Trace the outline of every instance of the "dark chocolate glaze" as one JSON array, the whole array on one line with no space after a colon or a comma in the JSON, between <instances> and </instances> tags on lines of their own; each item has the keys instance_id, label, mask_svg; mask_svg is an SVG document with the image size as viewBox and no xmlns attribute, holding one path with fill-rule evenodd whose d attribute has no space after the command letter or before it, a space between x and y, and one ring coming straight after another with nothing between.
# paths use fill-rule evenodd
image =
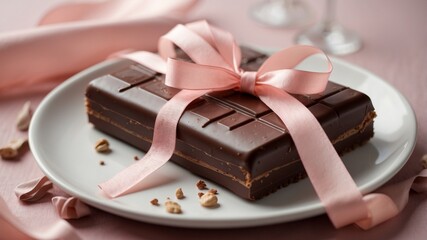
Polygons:
<instances>
[{"instance_id":1,"label":"dark chocolate glaze","mask_svg":"<svg viewBox=\"0 0 427 240\"><path fill-rule=\"evenodd\" d=\"M177 146L172 160L194 173L217 182L243 198L250 199L259 199L283 186L303 178L305 174L293 141L278 116L256 97L248 94L231 90L207 94L191 104L180 119L177 131ZM89 121L97 128L145 151L149 148L152 137L155 117L160 108L180 90L164 86L164 76L140 65L134 64L122 70L96 79L89 84L86 92ZM293 95L309 109L318 120L339 153L343 153L369 140L373 135L373 127L374 109L368 96L364 94L332 82L329 82L325 91L321 94L309 95ZM256 70L267 57L250 49L243 48L242 68L246 70ZM187 60L186 56L180 57Z\"/></svg>"}]
</instances>

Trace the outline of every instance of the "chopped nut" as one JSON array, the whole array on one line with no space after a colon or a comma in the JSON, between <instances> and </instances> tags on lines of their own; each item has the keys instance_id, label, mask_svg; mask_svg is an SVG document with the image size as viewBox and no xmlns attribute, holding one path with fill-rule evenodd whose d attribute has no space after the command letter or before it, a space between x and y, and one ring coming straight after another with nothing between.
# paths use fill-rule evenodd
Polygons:
<instances>
[{"instance_id":1,"label":"chopped nut","mask_svg":"<svg viewBox=\"0 0 427 240\"><path fill-rule=\"evenodd\" d=\"M149 202L153 205L158 206L159 204L158 199L156 198L153 199Z\"/></svg>"},{"instance_id":2,"label":"chopped nut","mask_svg":"<svg viewBox=\"0 0 427 240\"><path fill-rule=\"evenodd\" d=\"M212 189L209 190L208 193L215 194L217 194L217 189L212 188Z\"/></svg>"},{"instance_id":3,"label":"chopped nut","mask_svg":"<svg viewBox=\"0 0 427 240\"><path fill-rule=\"evenodd\" d=\"M17 157L21 148L23 147L23 145L27 143L28 139L26 137L15 140L13 140L10 142L5 146L1 148L0 149L0 155L2 159L13 159Z\"/></svg>"},{"instance_id":4,"label":"chopped nut","mask_svg":"<svg viewBox=\"0 0 427 240\"><path fill-rule=\"evenodd\" d=\"M218 199L216 195L211 193L208 193L201 196L200 201L201 205L204 207L212 208L217 206Z\"/></svg>"},{"instance_id":5,"label":"chopped nut","mask_svg":"<svg viewBox=\"0 0 427 240\"><path fill-rule=\"evenodd\" d=\"M18 151L10 147L4 147L0 149L0 154L3 160L4 159L13 159L18 156Z\"/></svg>"},{"instance_id":6,"label":"chopped nut","mask_svg":"<svg viewBox=\"0 0 427 240\"><path fill-rule=\"evenodd\" d=\"M198 195L199 199L200 198L205 194L203 192L199 192Z\"/></svg>"},{"instance_id":7,"label":"chopped nut","mask_svg":"<svg viewBox=\"0 0 427 240\"><path fill-rule=\"evenodd\" d=\"M206 189L206 185L207 186L205 182L203 180L199 180L196 184L197 188L200 190Z\"/></svg>"},{"instance_id":8,"label":"chopped nut","mask_svg":"<svg viewBox=\"0 0 427 240\"><path fill-rule=\"evenodd\" d=\"M185 197L183 192L181 188L179 188L177 189L175 194L177 199L183 199Z\"/></svg>"},{"instance_id":9,"label":"chopped nut","mask_svg":"<svg viewBox=\"0 0 427 240\"><path fill-rule=\"evenodd\" d=\"M27 101L23 106L19 113L18 114L16 121L16 125L19 130L24 131L28 130L28 126L29 127L32 115L31 106L31 102L29 101Z\"/></svg>"},{"instance_id":10,"label":"chopped nut","mask_svg":"<svg viewBox=\"0 0 427 240\"><path fill-rule=\"evenodd\" d=\"M182 213L181 206L176 202L170 201L170 200L165 202L166 211L173 214L178 214Z\"/></svg>"},{"instance_id":11,"label":"chopped nut","mask_svg":"<svg viewBox=\"0 0 427 240\"><path fill-rule=\"evenodd\" d=\"M99 164L103 166L104 164L105 166L105 163L102 159L101 161L100 159Z\"/></svg>"},{"instance_id":12,"label":"chopped nut","mask_svg":"<svg viewBox=\"0 0 427 240\"><path fill-rule=\"evenodd\" d=\"M104 139L102 139L98 140L95 144L95 150L98 152L104 152L102 153L108 152L110 151L109 144L108 140Z\"/></svg>"},{"instance_id":13,"label":"chopped nut","mask_svg":"<svg viewBox=\"0 0 427 240\"><path fill-rule=\"evenodd\" d=\"M427 154L423 155L423 156L421 160L422 165L424 169L427 169Z\"/></svg>"}]
</instances>

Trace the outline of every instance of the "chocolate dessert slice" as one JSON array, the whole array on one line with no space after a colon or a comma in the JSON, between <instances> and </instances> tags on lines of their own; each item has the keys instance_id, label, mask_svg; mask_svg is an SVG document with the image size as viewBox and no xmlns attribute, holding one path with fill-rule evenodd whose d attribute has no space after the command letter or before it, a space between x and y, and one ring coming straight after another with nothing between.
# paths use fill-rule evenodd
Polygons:
<instances>
[{"instance_id":1,"label":"chocolate dessert slice","mask_svg":"<svg viewBox=\"0 0 427 240\"><path fill-rule=\"evenodd\" d=\"M177 143L174 155L171 160L195 174L218 183L243 198L252 200L259 199L289 184L304 178L306 174L291 137L277 115L256 97L245 93L229 90L205 95L192 103L181 117L177 131ZM87 88L86 97L86 104L89 121L96 128L144 151L149 149L153 133L153 128L156 115L162 106L180 90L164 86L164 76L139 64L134 63L119 71L101 77L91 81ZM365 143L373 136L374 108L369 97L363 93L329 81L324 93L312 95L293 95L309 109L318 120L339 154L343 154ZM242 68L246 70L257 70L267 56L246 48L242 48Z\"/></svg>"}]
</instances>

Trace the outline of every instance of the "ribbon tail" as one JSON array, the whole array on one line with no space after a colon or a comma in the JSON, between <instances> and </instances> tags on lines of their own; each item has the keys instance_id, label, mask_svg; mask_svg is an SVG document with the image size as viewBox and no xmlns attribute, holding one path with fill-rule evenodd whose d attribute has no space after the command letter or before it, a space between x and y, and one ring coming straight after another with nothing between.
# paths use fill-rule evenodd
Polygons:
<instances>
[{"instance_id":1,"label":"ribbon tail","mask_svg":"<svg viewBox=\"0 0 427 240\"><path fill-rule=\"evenodd\" d=\"M179 120L185 109L191 102L212 90L182 90L166 103L160 110L157 116L154 129L153 141L149 150L143 158L120 172L111 179L99 185L106 195L113 198L130 193L138 191L144 188L143 180L166 163L173 154L176 142L176 131Z\"/></svg>"},{"instance_id":2,"label":"ribbon tail","mask_svg":"<svg viewBox=\"0 0 427 240\"><path fill-rule=\"evenodd\" d=\"M372 193L363 197L363 199L366 203L369 211L369 215L368 218L355 222L356 225L365 230L367 230L381 223L382 223L395 216L400 212L393 199L388 196L388 195L380 193Z\"/></svg>"},{"instance_id":3,"label":"ribbon tail","mask_svg":"<svg viewBox=\"0 0 427 240\"><path fill-rule=\"evenodd\" d=\"M256 86L256 92L262 101L274 111L279 116L286 126L297 148L300 158L316 192L324 206L327 213L333 224L337 228L347 225L368 217L368 208L363 200L360 192L321 126L313 115L304 105L287 93L276 88L266 85Z\"/></svg>"},{"instance_id":4,"label":"ribbon tail","mask_svg":"<svg viewBox=\"0 0 427 240\"><path fill-rule=\"evenodd\" d=\"M411 189L417 192L427 192L427 169L424 169L417 175L401 182L380 188L374 193L364 196L364 199L367 203L370 213L368 218L355 223L364 230L370 229L381 223L382 223L395 216L401 212L408 203L409 193Z\"/></svg>"}]
</instances>

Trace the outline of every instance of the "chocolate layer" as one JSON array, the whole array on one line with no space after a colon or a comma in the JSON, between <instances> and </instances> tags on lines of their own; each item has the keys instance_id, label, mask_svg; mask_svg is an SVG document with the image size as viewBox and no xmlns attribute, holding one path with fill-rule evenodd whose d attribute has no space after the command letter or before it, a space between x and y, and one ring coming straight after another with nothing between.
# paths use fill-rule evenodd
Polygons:
<instances>
[{"instance_id":1,"label":"chocolate layer","mask_svg":"<svg viewBox=\"0 0 427 240\"><path fill-rule=\"evenodd\" d=\"M259 199L281 187L305 177L305 173L291 137L277 115L257 98L247 94L234 91L224 91L205 95L190 105L181 118L177 130L177 145L172 161L203 177L215 181L244 198L251 199ZM155 117L160 108L180 90L164 86L164 76L140 65L134 64L122 70L96 79L89 84L86 94L87 109L89 120L95 127L147 152L151 142ZM369 97L362 93L334 83L330 82L322 94L308 95L295 95L316 117L339 153L343 153L368 141L373 135L373 120L375 113ZM242 68L248 70L256 70L267 57L244 47L243 54Z\"/></svg>"}]
</instances>

